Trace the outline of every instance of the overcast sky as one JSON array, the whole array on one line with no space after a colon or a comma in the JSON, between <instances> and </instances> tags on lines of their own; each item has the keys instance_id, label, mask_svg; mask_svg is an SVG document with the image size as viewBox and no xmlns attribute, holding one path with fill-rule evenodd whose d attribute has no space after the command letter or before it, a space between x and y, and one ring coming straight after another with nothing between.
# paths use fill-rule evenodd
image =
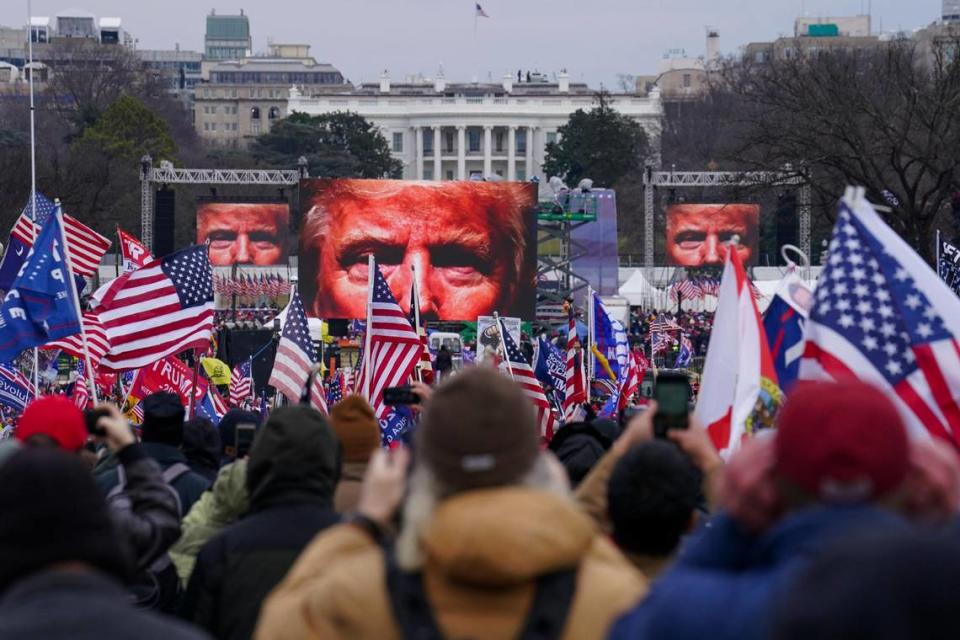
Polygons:
<instances>
[{"instance_id":1,"label":"overcast sky","mask_svg":"<svg viewBox=\"0 0 960 640\"><path fill-rule=\"evenodd\" d=\"M211 0L76 0L76 6L100 17L117 15L143 48L180 48L202 51L205 17L214 7L221 14L244 12L249 16L255 51L266 51L268 41L310 43L313 56L336 66L353 82L374 80L386 68L394 79L417 73L433 75L442 64L448 80L499 79L506 72L537 69L551 73L566 67L574 80L615 88L618 74L653 74L666 49L685 49L690 56L702 56L706 26L718 29L724 54L734 53L744 44L791 34L793 22L804 6L808 15L855 15L871 5L875 30L910 30L939 19L942 0L731 0L480 0L489 18L479 18L475 35L474 0L222 0L216 4ZM27 0L1 0L0 25L22 26L27 14ZM71 7L70 0L33 0L33 15L52 15Z\"/></svg>"}]
</instances>

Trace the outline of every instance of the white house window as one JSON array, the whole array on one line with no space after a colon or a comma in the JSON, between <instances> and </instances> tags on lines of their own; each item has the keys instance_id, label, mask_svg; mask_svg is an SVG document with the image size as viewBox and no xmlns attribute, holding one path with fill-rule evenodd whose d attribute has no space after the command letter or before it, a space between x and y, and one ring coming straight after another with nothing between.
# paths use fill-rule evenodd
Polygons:
<instances>
[{"instance_id":1,"label":"white house window","mask_svg":"<svg viewBox=\"0 0 960 640\"><path fill-rule=\"evenodd\" d=\"M392 148L393 152L399 153L403 152L403 132L394 132L392 136Z\"/></svg>"},{"instance_id":2,"label":"white house window","mask_svg":"<svg viewBox=\"0 0 960 640\"><path fill-rule=\"evenodd\" d=\"M546 135L546 142L547 144L556 143L557 141L557 132L547 132Z\"/></svg>"}]
</instances>

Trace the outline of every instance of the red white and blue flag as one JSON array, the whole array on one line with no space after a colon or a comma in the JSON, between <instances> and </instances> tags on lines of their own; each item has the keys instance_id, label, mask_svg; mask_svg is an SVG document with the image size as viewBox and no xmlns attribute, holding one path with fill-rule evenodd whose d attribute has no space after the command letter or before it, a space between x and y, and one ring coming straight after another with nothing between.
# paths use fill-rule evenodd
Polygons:
<instances>
[{"instance_id":1,"label":"red white and blue flag","mask_svg":"<svg viewBox=\"0 0 960 640\"><path fill-rule=\"evenodd\" d=\"M501 372L509 374L522 388L525 394L535 406L542 439L547 442L551 440L556 429L556 418L540 383L536 377L530 363L509 334L504 328L502 318L497 322L507 359L500 364Z\"/></svg>"},{"instance_id":2,"label":"red white and blue flag","mask_svg":"<svg viewBox=\"0 0 960 640\"><path fill-rule=\"evenodd\" d=\"M232 407L243 407L245 403L251 402L253 397L252 392L253 386L251 360L246 360L235 367L232 371L229 389L230 403Z\"/></svg>"},{"instance_id":3,"label":"red white and blue flag","mask_svg":"<svg viewBox=\"0 0 960 640\"><path fill-rule=\"evenodd\" d=\"M316 349L311 339L307 320L302 302L298 292L294 292L286 312L286 319L281 335L275 358L274 365L268 384L274 387L292 403L296 403L300 401L312 369L316 360ZM322 394L317 395L311 388L311 406L327 414L326 400Z\"/></svg>"},{"instance_id":4,"label":"red white and blue flag","mask_svg":"<svg viewBox=\"0 0 960 640\"><path fill-rule=\"evenodd\" d=\"M583 406L588 400L586 390L586 374L584 364L583 352L577 331L575 316L572 307L568 310L568 328L566 348L566 365L564 375L564 399L562 405L564 421L569 422L582 419Z\"/></svg>"},{"instance_id":5,"label":"red white and blue flag","mask_svg":"<svg viewBox=\"0 0 960 640\"><path fill-rule=\"evenodd\" d=\"M369 353L364 354L358 380L361 391L365 393L379 421L386 419L392 408L383 403L383 393L386 388L406 384L420 360L423 348L420 338L391 293L390 289L378 266L374 264L374 280L368 317L368 326L370 345ZM365 387L368 366L369 367L369 390Z\"/></svg>"},{"instance_id":6,"label":"red white and blue flag","mask_svg":"<svg viewBox=\"0 0 960 640\"><path fill-rule=\"evenodd\" d=\"M960 448L960 355L960 300L926 263L902 238L886 225L860 191L849 190L841 204L830 247L828 263L819 279L806 330L806 343L800 366L800 379L837 379L856 377L888 391L913 433L940 438Z\"/></svg>"},{"instance_id":7,"label":"red white and blue flag","mask_svg":"<svg viewBox=\"0 0 960 640\"><path fill-rule=\"evenodd\" d=\"M121 276L119 286L108 291L96 309L110 345L110 351L101 359L101 367L110 371L134 369L153 363L167 356L191 349L208 349L213 327L213 298L212 271L205 246L197 245L181 250Z\"/></svg>"},{"instance_id":8,"label":"red white and blue flag","mask_svg":"<svg viewBox=\"0 0 960 640\"><path fill-rule=\"evenodd\" d=\"M63 214L64 232L73 272L79 275L90 276L94 275L103 256L109 248L111 243L108 239L67 214ZM42 225L56 208L49 206L49 201L38 194L37 201L37 218L35 222L31 220L32 208L29 203L17 220L11 234L27 247L31 247Z\"/></svg>"}]
</instances>

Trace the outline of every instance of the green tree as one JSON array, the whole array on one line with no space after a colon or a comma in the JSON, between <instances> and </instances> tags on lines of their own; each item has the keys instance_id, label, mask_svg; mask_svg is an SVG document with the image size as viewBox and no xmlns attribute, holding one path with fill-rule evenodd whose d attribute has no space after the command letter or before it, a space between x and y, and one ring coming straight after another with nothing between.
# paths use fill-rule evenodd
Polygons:
<instances>
[{"instance_id":1,"label":"green tree","mask_svg":"<svg viewBox=\"0 0 960 640\"><path fill-rule=\"evenodd\" d=\"M562 177L569 185L574 186L583 178L591 178L597 186L612 187L628 174L641 172L649 152L649 141L643 127L634 120L617 112L609 95L602 92L596 95L597 106L589 111L578 110L571 115L568 123L558 129L560 142L547 144L544 171L546 175Z\"/></svg>"},{"instance_id":2,"label":"green tree","mask_svg":"<svg viewBox=\"0 0 960 640\"><path fill-rule=\"evenodd\" d=\"M402 173L402 164L391 156L387 141L375 126L358 114L350 112L337 112L313 116L297 112L274 124L270 131L258 137L252 150L257 159L271 166L290 168L295 166L301 156L306 158L310 174L323 177L398 178Z\"/></svg>"},{"instance_id":3,"label":"green tree","mask_svg":"<svg viewBox=\"0 0 960 640\"><path fill-rule=\"evenodd\" d=\"M155 114L136 98L125 94L113 101L70 147L70 170L60 191L66 210L104 233L110 234L116 224L129 229L139 230L139 159L148 153L156 160L175 160L177 149L166 122Z\"/></svg>"}]
</instances>

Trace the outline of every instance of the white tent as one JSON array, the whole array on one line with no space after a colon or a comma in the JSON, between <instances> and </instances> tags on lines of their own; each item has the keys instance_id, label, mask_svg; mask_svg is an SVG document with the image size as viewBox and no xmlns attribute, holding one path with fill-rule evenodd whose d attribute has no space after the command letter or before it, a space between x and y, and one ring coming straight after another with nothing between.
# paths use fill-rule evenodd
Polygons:
<instances>
[{"instance_id":1,"label":"white tent","mask_svg":"<svg viewBox=\"0 0 960 640\"><path fill-rule=\"evenodd\" d=\"M634 270L632 275L628 279L619 289L619 295L628 300L631 306L642 306L647 307L651 306L654 299L663 295L662 291L652 286L645 277L640 268Z\"/></svg>"}]
</instances>

